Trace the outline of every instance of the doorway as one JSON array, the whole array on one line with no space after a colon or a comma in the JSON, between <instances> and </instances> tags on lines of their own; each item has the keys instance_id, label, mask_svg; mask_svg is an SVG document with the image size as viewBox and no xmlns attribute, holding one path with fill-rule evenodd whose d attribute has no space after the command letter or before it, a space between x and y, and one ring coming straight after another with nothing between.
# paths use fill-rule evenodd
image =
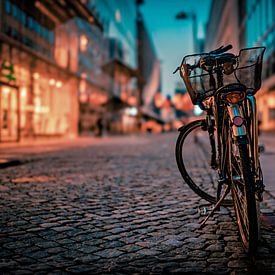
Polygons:
<instances>
[{"instance_id":1,"label":"doorway","mask_svg":"<svg viewBox=\"0 0 275 275\"><path fill-rule=\"evenodd\" d=\"M0 83L0 142L12 142L20 140L20 135L19 128L20 130L20 125L19 94L19 90L16 86L12 86L5 84Z\"/></svg>"}]
</instances>

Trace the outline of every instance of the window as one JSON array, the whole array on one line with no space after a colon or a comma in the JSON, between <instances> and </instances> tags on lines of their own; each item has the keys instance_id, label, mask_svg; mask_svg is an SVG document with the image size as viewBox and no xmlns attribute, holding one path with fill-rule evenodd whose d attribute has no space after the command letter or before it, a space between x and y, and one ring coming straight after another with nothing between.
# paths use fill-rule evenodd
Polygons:
<instances>
[{"instance_id":1,"label":"window","mask_svg":"<svg viewBox=\"0 0 275 275\"><path fill-rule=\"evenodd\" d=\"M29 16L27 22L27 26L31 31L33 28L33 24L34 26L33 19L30 17Z\"/></svg>"},{"instance_id":2,"label":"window","mask_svg":"<svg viewBox=\"0 0 275 275\"><path fill-rule=\"evenodd\" d=\"M23 11L21 15L20 21L23 26L26 26L26 18L27 20L26 15Z\"/></svg>"},{"instance_id":3,"label":"window","mask_svg":"<svg viewBox=\"0 0 275 275\"><path fill-rule=\"evenodd\" d=\"M275 120L275 108L269 108L269 119L271 120Z\"/></svg>"},{"instance_id":4,"label":"window","mask_svg":"<svg viewBox=\"0 0 275 275\"><path fill-rule=\"evenodd\" d=\"M10 2L11 1L7 0L5 2L5 11L7 14L11 14L12 7Z\"/></svg>"},{"instance_id":5,"label":"window","mask_svg":"<svg viewBox=\"0 0 275 275\"><path fill-rule=\"evenodd\" d=\"M36 33L39 34L40 32L40 25L37 21L33 19L33 24L34 24L33 28Z\"/></svg>"},{"instance_id":6,"label":"window","mask_svg":"<svg viewBox=\"0 0 275 275\"><path fill-rule=\"evenodd\" d=\"M15 18L17 18L18 14L18 10L17 6L11 4L12 10L12 16Z\"/></svg>"},{"instance_id":7,"label":"window","mask_svg":"<svg viewBox=\"0 0 275 275\"><path fill-rule=\"evenodd\" d=\"M49 41L52 45L54 42L54 32L50 31L48 31L49 39Z\"/></svg>"}]
</instances>

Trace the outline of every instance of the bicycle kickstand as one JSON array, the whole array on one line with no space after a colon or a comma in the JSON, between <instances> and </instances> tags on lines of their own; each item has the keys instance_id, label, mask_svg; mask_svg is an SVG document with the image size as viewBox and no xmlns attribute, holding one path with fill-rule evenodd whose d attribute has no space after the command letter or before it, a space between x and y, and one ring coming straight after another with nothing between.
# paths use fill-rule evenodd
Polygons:
<instances>
[{"instance_id":1,"label":"bicycle kickstand","mask_svg":"<svg viewBox=\"0 0 275 275\"><path fill-rule=\"evenodd\" d=\"M208 220L220 206L222 202L225 198L229 192L230 190L230 186L228 185L227 184L223 194L218 201L214 207L208 215L202 222L200 225L200 229L202 229L204 225L205 225Z\"/></svg>"}]
</instances>

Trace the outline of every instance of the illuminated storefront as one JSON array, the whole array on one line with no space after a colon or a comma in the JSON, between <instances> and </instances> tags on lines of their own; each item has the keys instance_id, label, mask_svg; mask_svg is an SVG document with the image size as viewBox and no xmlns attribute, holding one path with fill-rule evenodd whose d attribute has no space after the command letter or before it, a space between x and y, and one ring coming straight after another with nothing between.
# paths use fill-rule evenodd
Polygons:
<instances>
[{"instance_id":1,"label":"illuminated storefront","mask_svg":"<svg viewBox=\"0 0 275 275\"><path fill-rule=\"evenodd\" d=\"M33 138L49 136L76 136L78 132L79 102L78 98L81 69L79 65L79 53L87 50L89 42L85 36L81 35L81 45L79 45L79 36L74 34L79 30L69 23L79 18L88 25L96 26L99 32L102 31L102 25L94 15L92 10L87 7L83 1L63 1L61 5L54 0L42 1L2 0L0 4L0 59L1 71L0 100L0 133L1 141L16 140L23 138ZM3 66L5 71L8 67L12 68L14 76L8 77L2 72Z\"/></svg>"},{"instance_id":2,"label":"illuminated storefront","mask_svg":"<svg viewBox=\"0 0 275 275\"><path fill-rule=\"evenodd\" d=\"M78 113L77 90L78 80L67 73L63 72L54 65L35 58L31 55L10 46L2 42L1 47L2 56L1 60L2 64L5 57L9 56L9 63L13 65L15 80L11 81L2 76L1 81L1 103L0 107L1 113L1 141L14 141L20 138L27 138L45 136L75 136L77 133L77 121Z\"/></svg>"}]
</instances>

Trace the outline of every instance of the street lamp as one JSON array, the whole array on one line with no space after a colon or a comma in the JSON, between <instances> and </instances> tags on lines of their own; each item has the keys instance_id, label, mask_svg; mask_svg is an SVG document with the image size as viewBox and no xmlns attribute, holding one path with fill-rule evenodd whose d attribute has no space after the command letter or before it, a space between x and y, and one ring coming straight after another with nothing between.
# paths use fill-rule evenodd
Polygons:
<instances>
[{"instance_id":1,"label":"street lamp","mask_svg":"<svg viewBox=\"0 0 275 275\"><path fill-rule=\"evenodd\" d=\"M197 36L197 19L196 14L192 12L188 13L182 11L178 13L177 13L175 17L176 20L186 20L190 18L192 19L193 29L193 48L194 52L196 52Z\"/></svg>"}]
</instances>

